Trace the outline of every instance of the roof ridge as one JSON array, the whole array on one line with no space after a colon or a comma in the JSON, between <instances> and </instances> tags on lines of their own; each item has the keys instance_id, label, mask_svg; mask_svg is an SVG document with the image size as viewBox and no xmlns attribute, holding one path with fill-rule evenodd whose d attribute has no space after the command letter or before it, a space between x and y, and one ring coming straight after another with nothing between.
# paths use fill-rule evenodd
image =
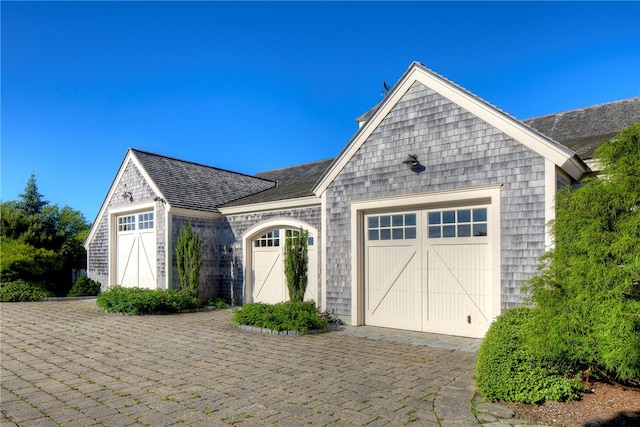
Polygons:
<instances>
[{"instance_id":1,"label":"roof ridge","mask_svg":"<svg viewBox=\"0 0 640 427\"><path fill-rule=\"evenodd\" d=\"M231 174L238 175L270 182L275 182L271 180L240 172L232 171L231 170L208 165L192 161L186 160L151 152L130 147L129 150L134 153L140 153L170 160L193 165L197 166L229 173Z\"/></svg>"},{"instance_id":2,"label":"roof ridge","mask_svg":"<svg viewBox=\"0 0 640 427\"><path fill-rule=\"evenodd\" d=\"M640 96L633 97L625 98L617 100L604 102L597 104L576 108L568 110L560 111L553 113L545 114L540 116L536 116L521 120L524 121L531 121L539 119L561 115L587 110L598 108L610 105L615 104L632 101L640 100Z\"/></svg>"}]
</instances>

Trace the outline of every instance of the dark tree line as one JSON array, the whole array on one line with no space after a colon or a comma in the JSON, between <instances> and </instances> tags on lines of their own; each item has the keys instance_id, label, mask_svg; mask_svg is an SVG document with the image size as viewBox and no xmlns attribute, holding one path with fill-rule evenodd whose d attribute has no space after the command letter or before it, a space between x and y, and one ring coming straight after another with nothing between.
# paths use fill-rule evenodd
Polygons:
<instances>
[{"instance_id":1,"label":"dark tree line","mask_svg":"<svg viewBox=\"0 0 640 427\"><path fill-rule=\"evenodd\" d=\"M24 191L17 200L8 201L1 204L0 217L0 281L5 282L22 281L42 284L55 295L62 296L66 295L72 284L72 269L86 269L86 253L83 243L91 227L82 213L67 206L61 208L56 204L49 204L38 191L35 175L31 174Z\"/></svg>"}]
</instances>

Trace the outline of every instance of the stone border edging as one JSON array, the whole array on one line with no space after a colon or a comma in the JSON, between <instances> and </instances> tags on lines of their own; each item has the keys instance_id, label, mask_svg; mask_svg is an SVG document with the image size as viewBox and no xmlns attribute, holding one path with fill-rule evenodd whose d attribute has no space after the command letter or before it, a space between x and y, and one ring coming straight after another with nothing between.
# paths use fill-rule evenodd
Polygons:
<instances>
[{"instance_id":1,"label":"stone border edging","mask_svg":"<svg viewBox=\"0 0 640 427\"><path fill-rule=\"evenodd\" d=\"M314 330L310 330L303 334L298 331L290 330L292 331L278 331L266 328L258 327L250 325L239 325L239 328L244 331L266 334L277 335L287 335L296 336L317 334L321 333L328 332L329 329Z\"/></svg>"}]
</instances>

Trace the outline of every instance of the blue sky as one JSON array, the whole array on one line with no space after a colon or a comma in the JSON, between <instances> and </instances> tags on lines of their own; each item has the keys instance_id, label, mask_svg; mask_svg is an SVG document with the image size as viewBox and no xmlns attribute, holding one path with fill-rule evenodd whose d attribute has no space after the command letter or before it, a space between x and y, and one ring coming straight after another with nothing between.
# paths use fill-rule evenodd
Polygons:
<instances>
[{"instance_id":1,"label":"blue sky","mask_svg":"<svg viewBox=\"0 0 640 427\"><path fill-rule=\"evenodd\" d=\"M522 119L640 95L640 2L495 2L414 2L400 3L378 2L258 2L1 2L1 201L16 200L33 171L44 199L79 210L93 222L127 149L131 147L248 174L336 156L358 128L354 119L381 101L382 81L393 84L415 60L518 118Z\"/></svg>"}]
</instances>

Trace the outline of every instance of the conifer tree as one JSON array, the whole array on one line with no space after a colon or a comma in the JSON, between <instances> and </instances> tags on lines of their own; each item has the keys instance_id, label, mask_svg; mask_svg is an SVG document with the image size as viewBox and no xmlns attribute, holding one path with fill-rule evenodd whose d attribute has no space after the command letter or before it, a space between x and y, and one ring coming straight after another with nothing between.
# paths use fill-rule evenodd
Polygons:
<instances>
[{"instance_id":1,"label":"conifer tree","mask_svg":"<svg viewBox=\"0 0 640 427\"><path fill-rule=\"evenodd\" d=\"M23 194L18 195L21 199L18 206L28 215L37 215L41 213L43 208L48 205L48 201L43 200L43 195L39 193L36 182L35 173L33 172L28 180Z\"/></svg>"}]
</instances>

